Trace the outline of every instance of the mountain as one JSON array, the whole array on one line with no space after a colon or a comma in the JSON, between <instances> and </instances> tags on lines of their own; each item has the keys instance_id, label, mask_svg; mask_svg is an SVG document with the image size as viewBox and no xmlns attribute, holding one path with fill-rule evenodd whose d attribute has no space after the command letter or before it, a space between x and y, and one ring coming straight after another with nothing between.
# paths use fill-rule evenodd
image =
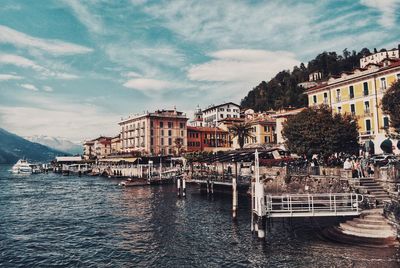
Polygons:
<instances>
[{"instance_id":1,"label":"mountain","mask_svg":"<svg viewBox=\"0 0 400 268\"><path fill-rule=\"evenodd\" d=\"M81 154L83 153L83 147L64 138L58 137L52 137L41 135L37 135L33 136L27 137L24 138L32 142L38 143L57 150L68 153L72 155Z\"/></svg>"},{"instance_id":2,"label":"mountain","mask_svg":"<svg viewBox=\"0 0 400 268\"><path fill-rule=\"evenodd\" d=\"M314 72L320 72L322 76L322 80L326 80L329 76L341 74L341 72L350 71L359 65L360 58L371 54L368 48L364 48L359 52L353 51L351 52L346 49L343 50L342 55L335 52L324 52L315 57L314 59L308 62L307 66L303 63L298 66L294 66L293 70L283 70L277 74L267 82L263 81L256 86L242 99L241 104L242 108L250 108L256 111L264 111L272 109L274 110L291 107L296 108L307 106L307 98L304 93L304 88L297 84L308 81L309 75ZM386 51L385 49L380 51Z\"/></svg>"},{"instance_id":3,"label":"mountain","mask_svg":"<svg viewBox=\"0 0 400 268\"><path fill-rule=\"evenodd\" d=\"M17 135L0 128L0 164L11 164L15 163L19 159L24 158L30 161L35 162L45 162L53 160L57 156L61 155L65 155L65 153L48 147L37 143L31 142Z\"/></svg>"}]
</instances>

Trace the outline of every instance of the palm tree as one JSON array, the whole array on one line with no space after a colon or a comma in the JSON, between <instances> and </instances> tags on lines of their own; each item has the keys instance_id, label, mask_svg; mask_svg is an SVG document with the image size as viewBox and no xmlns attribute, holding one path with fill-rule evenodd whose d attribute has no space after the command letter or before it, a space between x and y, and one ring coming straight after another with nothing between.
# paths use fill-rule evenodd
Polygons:
<instances>
[{"instance_id":1,"label":"palm tree","mask_svg":"<svg viewBox=\"0 0 400 268\"><path fill-rule=\"evenodd\" d=\"M252 125L248 123L237 123L239 124L235 124L230 127L229 126L229 131L233 136L238 138L238 142L241 150L243 147L245 142L245 138L250 137L248 138L252 138L253 136L252 132L251 134L252 129Z\"/></svg>"}]
</instances>

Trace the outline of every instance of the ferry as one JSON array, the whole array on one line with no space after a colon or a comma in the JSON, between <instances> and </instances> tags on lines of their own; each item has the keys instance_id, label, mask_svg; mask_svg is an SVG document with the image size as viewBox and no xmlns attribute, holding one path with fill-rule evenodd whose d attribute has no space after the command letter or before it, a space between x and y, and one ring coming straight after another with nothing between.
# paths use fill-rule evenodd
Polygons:
<instances>
[{"instance_id":1,"label":"ferry","mask_svg":"<svg viewBox=\"0 0 400 268\"><path fill-rule=\"evenodd\" d=\"M32 170L31 164L27 161L23 159L21 159L12 167L11 172L15 174L32 174L33 168Z\"/></svg>"}]
</instances>

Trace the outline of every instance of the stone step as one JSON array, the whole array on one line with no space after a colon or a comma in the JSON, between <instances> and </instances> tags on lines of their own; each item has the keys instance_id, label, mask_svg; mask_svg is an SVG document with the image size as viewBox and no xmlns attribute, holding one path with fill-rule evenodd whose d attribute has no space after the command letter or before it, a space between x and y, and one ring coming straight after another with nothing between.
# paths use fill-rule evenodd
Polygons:
<instances>
[{"instance_id":1,"label":"stone step","mask_svg":"<svg viewBox=\"0 0 400 268\"><path fill-rule=\"evenodd\" d=\"M381 238L386 238L396 236L396 233L392 228L388 229L367 229L363 228L355 227L346 223L340 223L340 228L344 233L356 236L366 237Z\"/></svg>"},{"instance_id":2,"label":"stone step","mask_svg":"<svg viewBox=\"0 0 400 268\"><path fill-rule=\"evenodd\" d=\"M397 246L399 245L399 241L394 237L384 238L385 239L379 238L373 238L361 237L345 234L337 227L332 227L324 229L322 233L324 237L337 242L342 243L359 245L371 247L386 247Z\"/></svg>"},{"instance_id":3,"label":"stone step","mask_svg":"<svg viewBox=\"0 0 400 268\"><path fill-rule=\"evenodd\" d=\"M365 214L360 218L364 219L368 219L379 220L386 221L386 219L383 215L379 214Z\"/></svg>"},{"instance_id":4,"label":"stone step","mask_svg":"<svg viewBox=\"0 0 400 268\"><path fill-rule=\"evenodd\" d=\"M368 182L366 183L360 183L361 186L368 186L366 187L375 186L380 186L378 183L374 182Z\"/></svg>"},{"instance_id":5,"label":"stone step","mask_svg":"<svg viewBox=\"0 0 400 268\"><path fill-rule=\"evenodd\" d=\"M365 223L360 223L355 221L349 220L351 221L346 221L346 225L347 224L357 228L364 229L382 230L390 230L392 229L391 226L385 225L380 225Z\"/></svg>"},{"instance_id":6,"label":"stone step","mask_svg":"<svg viewBox=\"0 0 400 268\"><path fill-rule=\"evenodd\" d=\"M369 218L371 219L365 218L355 218L352 220L358 223L365 224L383 225L385 225L385 224L387 223L379 219L373 219Z\"/></svg>"}]
</instances>

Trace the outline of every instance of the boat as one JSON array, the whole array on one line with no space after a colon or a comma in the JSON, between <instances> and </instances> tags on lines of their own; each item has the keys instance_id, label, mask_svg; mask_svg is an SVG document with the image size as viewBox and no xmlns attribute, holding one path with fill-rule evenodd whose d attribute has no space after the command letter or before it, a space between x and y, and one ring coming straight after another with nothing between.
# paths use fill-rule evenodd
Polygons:
<instances>
[{"instance_id":1,"label":"boat","mask_svg":"<svg viewBox=\"0 0 400 268\"><path fill-rule=\"evenodd\" d=\"M18 160L16 164L12 167L11 172L15 174L32 174L32 170L33 170L30 163L27 160L21 159L19 160Z\"/></svg>"},{"instance_id":2,"label":"boat","mask_svg":"<svg viewBox=\"0 0 400 268\"><path fill-rule=\"evenodd\" d=\"M127 180L119 183L118 185L121 186L128 187L132 187L143 186L150 185L150 182L148 180L142 179L136 179L128 178Z\"/></svg>"}]
</instances>

